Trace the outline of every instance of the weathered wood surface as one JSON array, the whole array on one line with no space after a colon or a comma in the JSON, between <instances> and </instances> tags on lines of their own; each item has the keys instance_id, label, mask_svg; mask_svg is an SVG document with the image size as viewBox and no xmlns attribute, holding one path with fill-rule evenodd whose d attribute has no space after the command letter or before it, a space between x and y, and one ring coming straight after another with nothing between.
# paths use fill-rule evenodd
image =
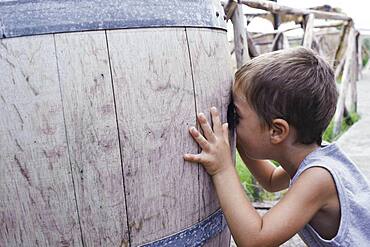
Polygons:
<instances>
[{"instance_id":1,"label":"weathered wood surface","mask_svg":"<svg viewBox=\"0 0 370 247\"><path fill-rule=\"evenodd\" d=\"M233 78L230 62L227 50L227 40L224 31L191 29L187 28L187 32L191 57L191 63L193 74L197 112L204 112L210 122L210 107L215 106L222 112L221 117L223 124L228 119L226 114L230 96ZM201 190L199 196L200 212L200 218L204 218L211 213L217 210L219 207L218 199L211 179L202 167L200 167L199 180ZM225 231L220 235L223 243L227 242L229 231ZM207 246L214 246L211 242ZM235 145L233 145L233 151L235 151ZM230 143L234 143L233 139Z\"/></svg>"},{"instance_id":2,"label":"weathered wood surface","mask_svg":"<svg viewBox=\"0 0 370 247\"><path fill-rule=\"evenodd\" d=\"M214 246L226 247L229 247L231 242L231 233L228 227L227 226L221 234L220 232L220 238L218 244ZM210 246L212 245L207 245Z\"/></svg>"},{"instance_id":3,"label":"weathered wood surface","mask_svg":"<svg viewBox=\"0 0 370 247\"><path fill-rule=\"evenodd\" d=\"M351 18L342 13L330 12L321 11L308 9L302 9L294 8L278 4L270 1L256 0L241 0L241 3L253 8L263 9L264 10L269 11L273 13L283 15L283 14L288 15L301 15L314 14L315 18L320 19L346 20L350 20Z\"/></svg>"},{"instance_id":4,"label":"weathered wood surface","mask_svg":"<svg viewBox=\"0 0 370 247\"><path fill-rule=\"evenodd\" d=\"M222 110L222 121L225 122L232 81L232 75L225 32L218 30L171 28L161 28L154 31L150 29L120 30L49 35L1 40L0 45L0 69L3 79L0 83L0 114L5 117L0 119L0 179L0 221L3 227L0 233L0 246L23 245L63 246L128 245L135 246L167 236L191 226L220 207L210 179L200 166L184 162L183 153L196 153L199 149L188 133L187 126L195 125L196 112L207 112L212 104ZM230 232L226 229L205 245L210 246L225 246L229 244Z\"/></svg>"},{"instance_id":5,"label":"weathered wood surface","mask_svg":"<svg viewBox=\"0 0 370 247\"><path fill-rule=\"evenodd\" d=\"M306 15L304 19L305 19L305 29L303 41L303 47L307 48L311 48L314 36L314 16L311 12L311 14Z\"/></svg>"},{"instance_id":6,"label":"weathered wood surface","mask_svg":"<svg viewBox=\"0 0 370 247\"><path fill-rule=\"evenodd\" d=\"M245 29L244 21L244 17L241 4L238 4L234 11L232 16L231 19L233 24L234 36L235 53L237 65L237 68L239 68L246 62L250 59L250 57L248 51L248 42L246 36L247 35Z\"/></svg>"},{"instance_id":7,"label":"weathered wood surface","mask_svg":"<svg viewBox=\"0 0 370 247\"><path fill-rule=\"evenodd\" d=\"M334 121L333 134L335 135L339 133L341 126L345 104L345 100L347 92L348 85L350 84L351 76L351 69L353 61L355 58L353 56L355 48L355 31L353 27L351 27L348 37L348 46L346 52L346 58L343 71L342 80L340 87L339 97L338 99L336 112L334 116Z\"/></svg>"},{"instance_id":8,"label":"weathered wood surface","mask_svg":"<svg viewBox=\"0 0 370 247\"><path fill-rule=\"evenodd\" d=\"M349 112L357 112L357 97L358 99L357 92L357 83L359 79L359 72L360 74L358 55L358 40L359 32L355 29L354 45L352 57L353 58L351 68L351 72L350 81L347 94L348 96L346 99L345 107L347 108Z\"/></svg>"},{"instance_id":9,"label":"weathered wood surface","mask_svg":"<svg viewBox=\"0 0 370 247\"><path fill-rule=\"evenodd\" d=\"M343 70L345 62L345 58L342 58L337 66L336 66L334 75L335 77L336 82L339 78Z\"/></svg>"},{"instance_id":10,"label":"weathered wood surface","mask_svg":"<svg viewBox=\"0 0 370 247\"><path fill-rule=\"evenodd\" d=\"M273 51L272 50L272 43L275 37L275 34L269 33L271 34L258 36L256 35L253 37L254 43L256 47L259 54L262 54ZM258 37L255 37L256 36Z\"/></svg>"},{"instance_id":11,"label":"weathered wood surface","mask_svg":"<svg viewBox=\"0 0 370 247\"><path fill-rule=\"evenodd\" d=\"M318 38L317 38L315 34L312 41L312 45L311 49L316 52L316 53L322 57L324 57L324 53L322 47L319 42Z\"/></svg>"},{"instance_id":12,"label":"weathered wood surface","mask_svg":"<svg viewBox=\"0 0 370 247\"><path fill-rule=\"evenodd\" d=\"M358 80L362 79L363 62L362 52L363 53L362 47L363 41L363 37L359 34L357 38L357 54L358 62L357 60L358 66Z\"/></svg>"},{"instance_id":13,"label":"weathered wood surface","mask_svg":"<svg viewBox=\"0 0 370 247\"><path fill-rule=\"evenodd\" d=\"M0 144L0 236L0 246L82 246L73 186L64 122L53 35L40 36L0 40Z\"/></svg>"},{"instance_id":14,"label":"weathered wood surface","mask_svg":"<svg viewBox=\"0 0 370 247\"><path fill-rule=\"evenodd\" d=\"M255 46L253 38L252 38L250 33L248 31L247 33L247 37L248 47L248 51L251 59L252 58L259 56L259 52L257 50L256 46Z\"/></svg>"},{"instance_id":15,"label":"weathered wood surface","mask_svg":"<svg viewBox=\"0 0 370 247\"><path fill-rule=\"evenodd\" d=\"M229 247L230 245L231 238L231 234L228 227L226 227L222 232L210 239L202 246L205 247Z\"/></svg>"},{"instance_id":16,"label":"weathered wood surface","mask_svg":"<svg viewBox=\"0 0 370 247\"><path fill-rule=\"evenodd\" d=\"M221 1L221 5L224 7L224 11L226 16L226 20L232 19L230 18L233 16L234 12L238 5L238 2L235 0L230 0L226 2L226 5L225 3Z\"/></svg>"},{"instance_id":17,"label":"weathered wood surface","mask_svg":"<svg viewBox=\"0 0 370 247\"><path fill-rule=\"evenodd\" d=\"M97 32L84 32L55 35L58 65L69 150L78 208L83 239L86 246L116 246L125 245L129 242L122 173L118 135L112 85L105 31Z\"/></svg>"},{"instance_id":18,"label":"weathered wood surface","mask_svg":"<svg viewBox=\"0 0 370 247\"><path fill-rule=\"evenodd\" d=\"M352 61L350 71L350 80L345 105L350 112L356 112L357 110L357 82L359 78L359 74L358 53L358 46L357 48L358 42L358 35L359 35L358 31L355 31L354 44L353 43L354 46L352 56Z\"/></svg>"},{"instance_id":19,"label":"weathered wood surface","mask_svg":"<svg viewBox=\"0 0 370 247\"><path fill-rule=\"evenodd\" d=\"M299 29L303 28L300 26L302 25L295 25L295 26L281 30L273 30L269 32L263 33L254 34L252 37L253 39L258 38L265 36L268 36L272 34L277 34L281 32L286 32ZM343 25L343 23L341 20L340 22L331 24L328 24L314 25L314 28L323 28L338 27Z\"/></svg>"},{"instance_id":20,"label":"weathered wood surface","mask_svg":"<svg viewBox=\"0 0 370 247\"><path fill-rule=\"evenodd\" d=\"M195 110L193 86L185 30L181 28L164 29L155 30L149 29L144 29L113 31L107 31L108 45L111 59L112 73L116 104L122 159L124 166L124 181L126 190L127 212L132 245L142 244L174 233L191 225L199 220L199 199L198 166L183 162L183 154L187 152L196 153L198 149L195 143L189 135L187 127L195 124Z\"/></svg>"},{"instance_id":21,"label":"weathered wood surface","mask_svg":"<svg viewBox=\"0 0 370 247\"><path fill-rule=\"evenodd\" d=\"M345 25L343 25L341 34L339 44L336 51L335 55L335 59L334 68L337 69L337 68L342 61L343 59L343 66L344 64L345 56L348 39L349 32L353 23L351 22L349 22ZM340 70L339 72L341 72Z\"/></svg>"},{"instance_id":22,"label":"weathered wood surface","mask_svg":"<svg viewBox=\"0 0 370 247\"><path fill-rule=\"evenodd\" d=\"M274 51L280 50L283 49L289 48L289 42L284 32L280 32L276 34L274 39L272 43L272 47L271 50Z\"/></svg>"},{"instance_id":23,"label":"weathered wood surface","mask_svg":"<svg viewBox=\"0 0 370 247\"><path fill-rule=\"evenodd\" d=\"M331 66L334 66L335 62L335 58L336 52L340 43L341 32L337 31L330 31L333 29L327 29L326 33L324 30L315 33L315 37L322 56Z\"/></svg>"}]
</instances>

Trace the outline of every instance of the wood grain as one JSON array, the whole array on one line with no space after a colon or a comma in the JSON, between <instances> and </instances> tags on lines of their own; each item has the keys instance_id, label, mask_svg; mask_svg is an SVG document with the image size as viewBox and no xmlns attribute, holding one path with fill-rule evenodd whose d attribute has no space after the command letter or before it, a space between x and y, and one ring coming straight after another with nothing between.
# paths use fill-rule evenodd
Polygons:
<instances>
[{"instance_id":1,"label":"wood grain","mask_svg":"<svg viewBox=\"0 0 370 247\"><path fill-rule=\"evenodd\" d=\"M210 30L205 29L187 28L186 31L187 33L191 58L196 99L197 111L205 113L209 121L211 120L209 111L212 106L216 106L221 113L222 123L226 122L227 114L227 107L229 103L233 77L229 55L227 51L227 44L226 33L222 31ZM199 201L200 207L200 219L204 218L218 209L219 205L218 199L211 180L209 176L206 172L203 167L200 167L199 181L200 185L200 196ZM235 152L235 142L232 138L232 151ZM225 230L224 234L228 234Z\"/></svg>"},{"instance_id":2,"label":"wood grain","mask_svg":"<svg viewBox=\"0 0 370 247\"><path fill-rule=\"evenodd\" d=\"M78 207L84 244L88 246L118 246L129 241L123 183L118 134L107 45L105 31L97 32L68 33L55 35L58 64L68 141Z\"/></svg>"},{"instance_id":3,"label":"wood grain","mask_svg":"<svg viewBox=\"0 0 370 247\"><path fill-rule=\"evenodd\" d=\"M304 17L304 21L305 27L303 41L303 47L312 49L311 48L314 37L314 18L315 20L314 14L310 13Z\"/></svg>"},{"instance_id":4,"label":"wood grain","mask_svg":"<svg viewBox=\"0 0 370 247\"><path fill-rule=\"evenodd\" d=\"M230 247L231 238L231 234L229 229L227 226L223 231L223 232L219 234L219 242L218 246L223 247Z\"/></svg>"},{"instance_id":5,"label":"wood grain","mask_svg":"<svg viewBox=\"0 0 370 247\"><path fill-rule=\"evenodd\" d=\"M0 40L0 72L1 76L0 85L0 161L0 246L82 246L68 153L60 91L57 74L57 69L53 35L39 36Z\"/></svg>"},{"instance_id":6,"label":"wood grain","mask_svg":"<svg viewBox=\"0 0 370 247\"><path fill-rule=\"evenodd\" d=\"M129 227L131 238L131 244L135 246L175 233L195 223L199 218L199 208L198 201L199 195L198 172L198 166L183 161L183 153L197 153L197 147L188 132L188 127L195 124L195 111L193 87L185 32L183 28L162 28L160 29L144 29L113 31L107 32L117 110L118 123L124 171Z\"/></svg>"},{"instance_id":7,"label":"wood grain","mask_svg":"<svg viewBox=\"0 0 370 247\"><path fill-rule=\"evenodd\" d=\"M90 32L39 36L0 40L0 71L3 76L0 82L0 173L0 221L2 228L0 232L0 246L29 245L56 246L111 245L135 246L170 235L190 226L206 217L219 207L212 183L205 171L197 165L184 162L183 153L196 153L199 149L188 133L188 127L195 125L196 111L208 112L210 106L217 106L221 111L225 123L232 81L231 66L228 59L226 33L222 31L202 29L162 28L157 30L147 29ZM230 234L227 229L215 237L205 246L219 246L229 242ZM235 138L232 143L235 152Z\"/></svg>"},{"instance_id":8,"label":"wood grain","mask_svg":"<svg viewBox=\"0 0 370 247\"><path fill-rule=\"evenodd\" d=\"M335 55L338 48L340 44L340 39L341 33L338 31L334 32L325 32L327 33L322 32L315 34L315 35L317 39L317 43L321 52L321 56L333 67L334 67L336 61L335 60Z\"/></svg>"},{"instance_id":9,"label":"wood grain","mask_svg":"<svg viewBox=\"0 0 370 247\"><path fill-rule=\"evenodd\" d=\"M355 42L355 31L353 27L353 25L350 29L347 42L348 46L346 50L344 69L343 67L342 81L340 87L339 97L338 98L336 112L334 116L333 123L334 121L333 128L333 136L338 135L340 131L343 118L343 113L344 111L347 92L348 87L352 78L351 77L351 72L353 60L355 59L353 55L354 55L355 47L356 43Z\"/></svg>"},{"instance_id":10,"label":"wood grain","mask_svg":"<svg viewBox=\"0 0 370 247\"><path fill-rule=\"evenodd\" d=\"M237 68L239 68L250 59L250 57L248 49L248 42L246 36L247 34L245 30L246 30L244 22L245 22L244 18L245 19L242 8L242 5L238 3L237 6L233 12L233 14L231 18L233 24L234 36L234 43L236 60L237 64Z\"/></svg>"}]
</instances>

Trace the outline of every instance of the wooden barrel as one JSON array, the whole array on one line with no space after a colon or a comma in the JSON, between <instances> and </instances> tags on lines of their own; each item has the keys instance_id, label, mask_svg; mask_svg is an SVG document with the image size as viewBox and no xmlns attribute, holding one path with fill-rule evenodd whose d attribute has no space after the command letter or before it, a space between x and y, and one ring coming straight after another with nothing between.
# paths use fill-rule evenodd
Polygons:
<instances>
[{"instance_id":1,"label":"wooden barrel","mask_svg":"<svg viewBox=\"0 0 370 247\"><path fill-rule=\"evenodd\" d=\"M151 243L174 236L179 237L179 231L188 234L188 239L182 240L185 246L196 246L204 243L208 246L229 246L230 234L222 218L215 230L201 241L195 240L201 231L193 230L206 225L201 223L220 208L210 179L201 166L184 162L183 153L195 153L200 150L188 133L188 127L196 124L196 112L208 112L212 105L222 110L222 119L226 122L226 114L232 80L223 12L218 2L213 0L173 1L149 1L125 0L89 1L20 0L16 1L0 1L0 223L0 246L136 246Z\"/></svg>"}]
</instances>

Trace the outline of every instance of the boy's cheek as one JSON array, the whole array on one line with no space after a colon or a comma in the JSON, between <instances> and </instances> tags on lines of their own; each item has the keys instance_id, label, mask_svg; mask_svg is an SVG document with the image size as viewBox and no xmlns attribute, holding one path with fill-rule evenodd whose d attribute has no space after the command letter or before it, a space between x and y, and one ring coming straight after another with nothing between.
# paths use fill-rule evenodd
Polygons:
<instances>
[{"instance_id":1,"label":"boy's cheek","mask_svg":"<svg viewBox=\"0 0 370 247\"><path fill-rule=\"evenodd\" d=\"M239 135L237 130L239 129L237 127L235 131L236 135L236 144L239 145L241 144L241 138L243 138Z\"/></svg>"}]
</instances>

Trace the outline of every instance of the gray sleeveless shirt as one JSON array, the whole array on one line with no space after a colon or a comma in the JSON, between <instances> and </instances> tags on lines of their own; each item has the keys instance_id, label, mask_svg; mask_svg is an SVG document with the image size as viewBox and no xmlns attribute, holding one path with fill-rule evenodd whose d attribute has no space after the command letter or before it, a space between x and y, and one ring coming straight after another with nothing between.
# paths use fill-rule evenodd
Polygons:
<instances>
[{"instance_id":1,"label":"gray sleeveless shirt","mask_svg":"<svg viewBox=\"0 0 370 247\"><path fill-rule=\"evenodd\" d=\"M309 246L370 246L370 186L368 181L356 166L340 149L335 143L319 148L312 152L303 160L294 176L289 183L291 187L301 174L307 169L313 167L322 167L329 171L333 178L338 192L341 210L341 217L339 229L336 236L330 240L325 240L308 224L298 233L304 242Z\"/></svg>"}]
</instances>

